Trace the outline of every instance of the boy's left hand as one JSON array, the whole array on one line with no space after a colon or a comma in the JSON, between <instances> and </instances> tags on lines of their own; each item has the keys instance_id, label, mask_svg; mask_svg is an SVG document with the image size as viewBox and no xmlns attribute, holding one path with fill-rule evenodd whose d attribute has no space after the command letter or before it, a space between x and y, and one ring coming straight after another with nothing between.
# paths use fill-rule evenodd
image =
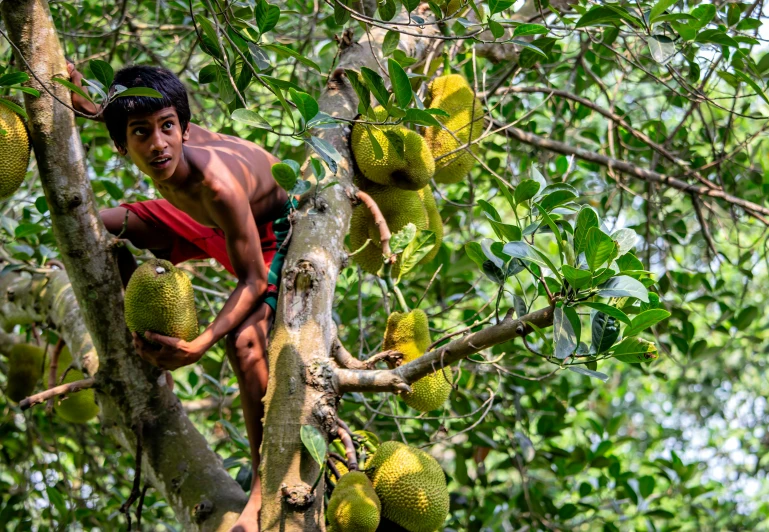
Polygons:
<instances>
[{"instance_id":1,"label":"boy's left hand","mask_svg":"<svg viewBox=\"0 0 769 532\"><path fill-rule=\"evenodd\" d=\"M142 359L162 369L173 370L197 362L203 355L205 351L201 351L196 344L178 338L174 338L147 331L143 334L146 340L136 333L133 333L133 341L135 349ZM160 345L152 345L150 341Z\"/></svg>"}]
</instances>

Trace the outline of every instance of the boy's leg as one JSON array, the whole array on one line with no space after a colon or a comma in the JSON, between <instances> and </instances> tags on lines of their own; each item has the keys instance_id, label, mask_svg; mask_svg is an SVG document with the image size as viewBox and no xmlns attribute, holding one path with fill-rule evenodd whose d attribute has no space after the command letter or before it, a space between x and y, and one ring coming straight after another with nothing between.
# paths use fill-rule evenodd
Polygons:
<instances>
[{"instance_id":1,"label":"boy's leg","mask_svg":"<svg viewBox=\"0 0 769 532\"><path fill-rule=\"evenodd\" d=\"M264 406L262 400L266 391L268 379L268 364L267 351L268 337L273 315L273 309L264 303L234 331L228 335L226 346L228 357L235 372L239 385L242 408L251 450L253 473L250 497L246 507L232 530L234 532L251 532L258 531L258 517L261 506L261 484L258 472L260 457L259 451L263 435L262 419L264 415Z\"/></svg>"}]
</instances>

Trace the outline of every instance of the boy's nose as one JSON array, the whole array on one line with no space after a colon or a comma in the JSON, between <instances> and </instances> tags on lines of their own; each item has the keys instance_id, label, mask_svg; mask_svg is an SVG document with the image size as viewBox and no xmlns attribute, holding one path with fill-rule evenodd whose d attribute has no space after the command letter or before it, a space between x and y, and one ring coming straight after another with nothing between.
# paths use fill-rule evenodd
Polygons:
<instances>
[{"instance_id":1,"label":"boy's nose","mask_svg":"<svg viewBox=\"0 0 769 532\"><path fill-rule=\"evenodd\" d=\"M152 146L153 151L163 151L168 145L168 144L161 134L158 132L153 135L152 140Z\"/></svg>"}]
</instances>

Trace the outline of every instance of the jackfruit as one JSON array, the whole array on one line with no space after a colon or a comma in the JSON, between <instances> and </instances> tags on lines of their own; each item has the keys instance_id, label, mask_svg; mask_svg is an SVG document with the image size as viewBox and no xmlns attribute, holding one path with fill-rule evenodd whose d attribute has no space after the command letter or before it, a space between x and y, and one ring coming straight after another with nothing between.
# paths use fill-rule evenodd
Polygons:
<instances>
[{"instance_id":1,"label":"jackfruit","mask_svg":"<svg viewBox=\"0 0 769 532\"><path fill-rule=\"evenodd\" d=\"M35 345L27 344L16 344L10 350L8 363L9 367L7 378L7 385L6 394L11 400L18 402L33 394L35 388L43 373L44 355L44 349Z\"/></svg>"},{"instance_id":2,"label":"jackfruit","mask_svg":"<svg viewBox=\"0 0 769 532\"><path fill-rule=\"evenodd\" d=\"M0 103L0 130L4 130L6 134L0 134L0 199L5 199L11 196L20 186L24 179L30 159L30 142L26 128L20 116L4 105Z\"/></svg>"},{"instance_id":3,"label":"jackfruit","mask_svg":"<svg viewBox=\"0 0 769 532\"><path fill-rule=\"evenodd\" d=\"M404 190L397 188L378 185L369 185L365 190L377 204L385 219L391 233L396 233L409 223L413 223L418 230L428 229L428 219L424 204L416 191ZM369 273L375 273L383 266L383 258L379 230L369 209L364 203L355 207L350 223L350 244L353 252L360 249L369 237L372 241L361 251L353 256L353 260ZM393 275L397 276L401 266L397 261L393 268Z\"/></svg>"},{"instance_id":4,"label":"jackfruit","mask_svg":"<svg viewBox=\"0 0 769 532\"><path fill-rule=\"evenodd\" d=\"M435 160L425 140L422 136L402 125L373 126L357 123L352 128L351 146L358 168L366 178L377 184L396 187L407 190L419 190L427 185L435 172ZM387 111L379 105L374 111L378 121L383 122L387 117ZM382 150L383 157L376 159L371 137L375 138Z\"/></svg>"},{"instance_id":5,"label":"jackfruit","mask_svg":"<svg viewBox=\"0 0 769 532\"><path fill-rule=\"evenodd\" d=\"M442 527L449 510L449 496L443 471L437 461L427 453L396 441L383 442L366 468L366 474L371 480L375 491L381 502L383 516L411 532L434 532Z\"/></svg>"},{"instance_id":6,"label":"jackfruit","mask_svg":"<svg viewBox=\"0 0 769 532\"><path fill-rule=\"evenodd\" d=\"M95 401L94 389L86 389L64 397L57 398L54 407L54 411L62 420L72 423L84 423L95 417L99 413L99 408ZM85 375L80 371L74 368L67 371L72 363L72 358L68 347L64 346L61 351L58 359L57 370L57 384L66 384L84 379ZM61 377L66 370L67 372L62 382Z\"/></svg>"},{"instance_id":7,"label":"jackfruit","mask_svg":"<svg viewBox=\"0 0 769 532\"><path fill-rule=\"evenodd\" d=\"M442 220L430 187L428 186L418 191L419 194L425 208L428 220L428 225L427 229L434 232L436 238L434 246L419 263L425 264L431 261L437 254L441 246L443 234L443 227Z\"/></svg>"},{"instance_id":8,"label":"jackfruit","mask_svg":"<svg viewBox=\"0 0 769 532\"><path fill-rule=\"evenodd\" d=\"M127 326L131 332L143 333L149 331L172 337L190 341L198 336L198 324L192 284L185 274L168 261L159 259L150 259L137 268L128 282L125 293L125 314Z\"/></svg>"},{"instance_id":9,"label":"jackfruit","mask_svg":"<svg viewBox=\"0 0 769 532\"><path fill-rule=\"evenodd\" d=\"M383 345L383 350L397 350L404 354L403 363L410 362L422 356L430 346L431 341L426 314L421 310L417 309L407 313L394 312L388 318ZM442 406L448 398L452 389L452 372L449 366L426 376L411 384L412 391L401 395L405 403L416 410L426 412L434 410Z\"/></svg>"},{"instance_id":10,"label":"jackfruit","mask_svg":"<svg viewBox=\"0 0 769 532\"><path fill-rule=\"evenodd\" d=\"M435 116L444 127L433 126L426 129L425 138L433 154L436 159L455 150L480 136L483 130L483 108L480 100L475 97L473 91L465 78L458 74L449 74L437 78L429 85L426 103L430 108L442 110L450 114L450 117ZM475 158L465 148L436 162L435 180L439 183L456 183L465 178L475 163ZM477 153L477 145L471 145L471 150Z\"/></svg>"},{"instance_id":11,"label":"jackfruit","mask_svg":"<svg viewBox=\"0 0 769 532\"><path fill-rule=\"evenodd\" d=\"M381 508L380 501L366 474L360 471L355 471L343 475L336 485L328 504L326 515L330 523L329 532L375 532L379 524Z\"/></svg>"}]
</instances>

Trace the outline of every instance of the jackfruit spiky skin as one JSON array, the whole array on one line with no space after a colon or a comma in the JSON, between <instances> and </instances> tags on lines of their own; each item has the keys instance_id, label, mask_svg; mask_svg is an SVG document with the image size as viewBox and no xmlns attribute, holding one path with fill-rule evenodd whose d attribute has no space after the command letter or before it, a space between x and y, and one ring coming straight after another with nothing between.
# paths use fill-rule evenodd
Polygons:
<instances>
[{"instance_id":1,"label":"jackfruit spiky skin","mask_svg":"<svg viewBox=\"0 0 769 532\"><path fill-rule=\"evenodd\" d=\"M422 310L417 309L407 313L394 312L388 317L383 346L384 350L397 350L404 354L404 363L410 362L425 354L431 343L427 318ZM416 410L423 412L429 412L442 406L449 397L451 390L452 373L450 367L445 368L428 375L411 384L412 391L401 395L405 403Z\"/></svg>"},{"instance_id":2,"label":"jackfruit spiky skin","mask_svg":"<svg viewBox=\"0 0 769 532\"><path fill-rule=\"evenodd\" d=\"M18 402L32 394L43 373L44 353L44 349L35 345L27 344L16 344L11 349L9 355L9 370L7 376L7 385L6 394L13 401Z\"/></svg>"},{"instance_id":3,"label":"jackfruit spiky skin","mask_svg":"<svg viewBox=\"0 0 769 532\"><path fill-rule=\"evenodd\" d=\"M382 517L387 518L411 532L434 532L441 528L449 512L449 496L443 471L437 461L430 455L420 450L395 441L388 441L381 445L367 467L366 472L382 504Z\"/></svg>"},{"instance_id":4,"label":"jackfruit spiky skin","mask_svg":"<svg viewBox=\"0 0 769 532\"><path fill-rule=\"evenodd\" d=\"M143 333L149 331L172 337L190 341L198 336L198 324L192 284L185 274L168 261L157 259L150 259L137 268L128 282L125 293L125 312L127 327L133 332Z\"/></svg>"},{"instance_id":5,"label":"jackfruit spiky skin","mask_svg":"<svg viewBox=\"0 0 769 532\"><path fill-rule=\"evenodd\" d=\"M380 501L371 483L366 474L360 471L354 471L343 475L337 483L328 504L326 515L330 524L329 530L333 532L375 532L379 524L381 508Z\"/></svg>"},{"instance_id":6,"label":"jackfruit spiky skin","mask_svg":"<svg viewBox=\"0 0 769 532\"><path fill-rule=\"evenodd\" d=\"M0 104L0 129L6 131L5 135L0 134L0 199L8 198L18 189L24 180L30 157L30 144L28 134L24 124L20 116L6 106Z\"/></svg>"},{"instance_id":7,"label":"jackfruit spiky skin","mask_svg":"<svg viewBox=\"0 0 769 532\"><path fill-rule=\"evenodd\" d=\"M57 399L54 410L57 416L66 421L72 423L84 423L95 417L99 413L99 408L95 401L95 395L93 389L85 389L70 395L62 400ZM64 346L59 355L57 367L57 384L67 384L85 378L84 374L75 368L67 370L72 365L72 359L71 354L67 346ZM63 381L61 381L61 376L67 371Z\"/></svg>"},{"instance_id":8,"label":"jackfruit spiky skin","mask_svg":"<svg viewBox=\"0 0 769 532\"><path fill-rule=\"evenodd\" d=\"M428 229L428 220L426 211L419 194L415 191L405 190L393 187L370 184L366 187L366 191L377 204L383 215L392 234L396 233L409 223L413 223L418 230ZM383 261L379 230L369 209L364 203L355 207L350 223L350 244L353 251L359 250L369 237L372 241L359 253L353 256L353 260L366 271L374 274L382 267ZM393 275L397 276L401 266L397 261L393 268Z\"/></svg>"},{"instance_id":9,"label":"jackfruit spiky skin","mask_svg":"<svg viewBox=\"0 0 769 532\"><path fill-rule=\"evenodd\" d=\"M430 108L443 110L450 114L450 117L436 116L444 127L434 126L426 129L425 138L435 158L442 156L479 137L483 130L483 108L481 102L477 99L465 78L458 74L450 74L435 78L428 88L428 99ZM439 183L457 183L464 179L475 163L474 156L465 149L443 158L436 162L435 180ZM473 152L477 152L477 144L470 147ZM453 137L449 132L453 132ZM454 135L459 141L455 140Z\"/></svg>"},{"instance_id":10,"label":"jackfruit spiky skin","mask_svg":"<svg viewBox=\"0 0 769 532\"><path fill-rule=\"evenodd\" d=\"M419 190L427 185L435 172L435 163L434 158L424 138L420 135L402 125L382 126L368 126L356 122L352 129L351 146L358 167L365 177L377 184L396 187L408 190ZM382 149L383 157L377 160L367 127ZM403 144L403 155L391 142L386 134L395 135ZM380 106L374 109L378 121L383 122L387 117L387 111Z\"/></svg>"},{"instance_id":11,"label":"jackfruit spiky skin","mask_svg":"<svg viewBox=\"0 0 769 532\"><path fill-rule=\"evenodd\" d=\"M436 238L435 245L420 262L425 264L431 261L437 254L442 243L443 231L443 227L442 220L430 187L429 186L418 191L425 208L428 220L428 230L433 231Z\"/></svg>"}]
</instances>

